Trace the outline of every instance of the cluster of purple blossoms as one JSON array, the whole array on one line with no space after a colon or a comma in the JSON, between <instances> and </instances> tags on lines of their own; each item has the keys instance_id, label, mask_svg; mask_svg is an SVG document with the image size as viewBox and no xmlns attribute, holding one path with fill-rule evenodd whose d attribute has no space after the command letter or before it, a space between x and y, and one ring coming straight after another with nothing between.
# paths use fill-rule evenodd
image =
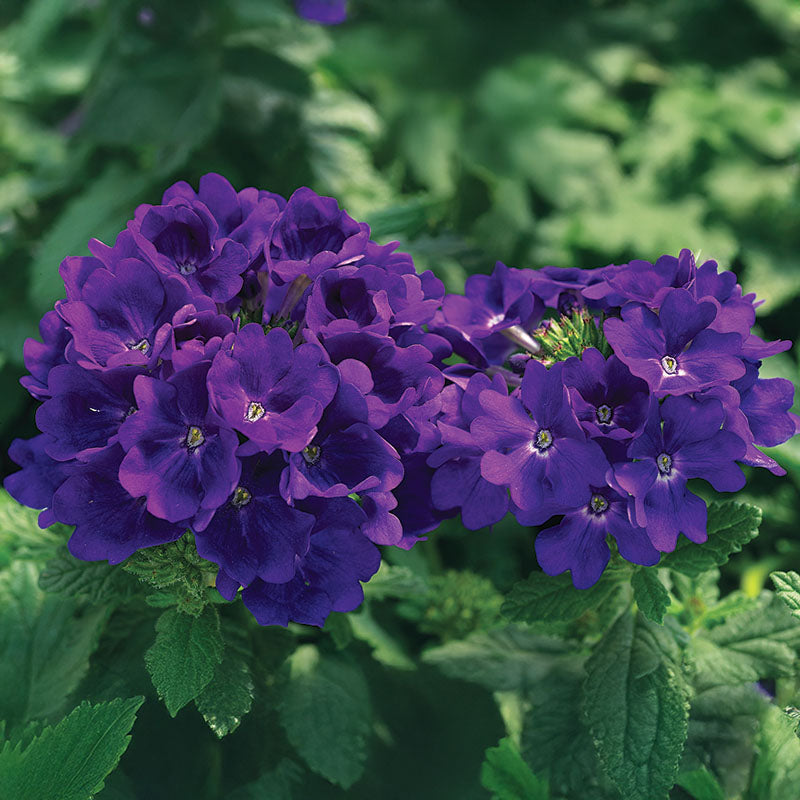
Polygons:
<instances>
[{"instance_id":1,"label":"cluster of purple blossoms","mask_svg":"<svg viewBox=\"0 0 800 800\"><path fill-rule=\"evenodd\" d=\"M23 351L29 374L21 382L41 404L35 416L41 435L14 442L9 455L23 468L6 479L5 488L21 503L41 510L42 527L56 521L75 526L68 548L80 559L120 563L140 549L174 541L190 529L200 556L218 565L217 588L228 599L242 589L243 601L261 624L323 624L329 612L354 609L363 599L362 585L379 569L379 544L409 548L447 516L431 503L429 455L443 443L438 425L444 388L443 361L452 351L446 339L425 330L441 306L445 288L430 272L417 274L409 256L371 241L368 225L352 220L334 201L302 187L289 198L251 188L236 192L226 179L212 173L201 178L198 192L182 181L167 190L160 206L142 205L111 247L91 240L89 257L66 257L60 269L67 295L40 322L41 341L28 340Z\"/></svg>"},{"instance_id":2,"label":"cluster of purple blossoms","mask_svg":"<svg viewBox=\"0 0 800 800\"><path fill-rule=\"evenodd\" d=\"M498 262L493 275L469 277L464 296L447 296L428 329L447 339L464 363L447 366L442 415L437 422L443 443L426 460L435 471L431 483L433 506L444 512L460 510L465 527L475 529L498 522L510 508L521 525L544 525L556 517L556 523L538 532L536 555L545 572L555 575L570 569L575 587L586 588L598 581L611 556L606 537L612 536L622 557L635 564L654 565L662 552L674 551L680 533L696 543L707 540L707 504L687 487L689 479L702 478L718 491L734 492L746 484L740 464L764 467L778 476L786 472L757 447L781 444L798 432L800 419L791 412L794 388L789 380L758 378L762 359L788 349L790 342L765 342L752 333L757 303L754 295L744 295L733 274L709 260L697 267L689 250L678 255L591 270L545 268L538 271L511 269Z\"/></svg>"}]
</instances>

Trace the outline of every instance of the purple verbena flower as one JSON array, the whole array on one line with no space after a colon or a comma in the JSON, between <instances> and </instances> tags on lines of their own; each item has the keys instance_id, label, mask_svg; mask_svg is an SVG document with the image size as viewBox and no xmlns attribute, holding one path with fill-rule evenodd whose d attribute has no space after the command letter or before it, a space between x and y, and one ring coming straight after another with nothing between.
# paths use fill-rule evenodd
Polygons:
<instances>
[{"instance_id":1,"label":"purple verbena flower","mask_svg":"<svg viewBox=\"0 0 800 800\"><path fill-rule=\"evenodd\" d=\"M654 546L662 552L674 551L679 533L696 542L705 542L707 514L705 502L688 490L686 481L691 478L704 478L718 491L736 491L744 486L745 476L735 462L745 455L745 444L739 436L721 428L725 416L722 403L715 398L696 400L686 396L669 397L660 405L653 399L643 433L631 443L628 452L631 462L614 465L614 481L632 497L632 517L639 526L645 527Z\"/></svg>"},{"instance_id":2,"label":"purple verbena flower","mask_svg":"<svg viewBox=\"0 0 800 800\"><path fill-rule=\"evenodd\" d=\"M345 21L347 14L347 0L295 0L295 4L298 15L308 20L320 23L326 25L334 25L339 24Z\"/></svg>"},{"instance_id":3,"label":"purple verbena flower","mask_svg":"<svg viewBox=\"0 0 800 800\"><path fill-rule=\"evenodd\" d=\"M669 289L666 293L658 316L640 303L629 303L622 308L622 319L607 319L604 325L604 333L615 354L635 375L644 379L655 396L680 395L729 382L743 376L745 369L740 356L742 344L741 336L736 333L720 333L709 328L716 315L716 307L711 301L696 302L686 289Z\"/></svg>"}]
</instances>

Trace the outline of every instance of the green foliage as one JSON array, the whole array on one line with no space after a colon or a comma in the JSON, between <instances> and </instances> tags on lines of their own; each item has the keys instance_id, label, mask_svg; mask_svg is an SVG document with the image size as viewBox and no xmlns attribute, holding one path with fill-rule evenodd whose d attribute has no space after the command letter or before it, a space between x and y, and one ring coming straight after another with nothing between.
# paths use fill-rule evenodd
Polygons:
<instances>
[{"instance_id":1,"label":"green foliage","mask_svg":"<svg viewBox=\"0 0 800 800\"><path fill-rule=\"evenodd\" d=\"M660 625L671 602L668 591L659 578L658 570L651 568L640 568L633 573L632 584L635 602L644 616Z\"/></svg>"},{"instance_id":2,"label":"green foliage","mask_svg":"<svg viewBox=\"0 0 800 800\"><path fill-rule=\"evenodd\" d=\"M139 697L94 705L84 702L55 726L46 728L27 743L5 741L0 752L0 796L17 800L39 800L50 798L61 800L88 800L103 788L105 778L114 768L130 742L129 734L143 700Z\"/></svg>"},{"instance_id":3,"label":"green foliage","mask_svg":"<svg viewBox=\"0 0 800 800\"><path fill-rule=\"evenodd\" d=\"M29 720L48 720L59 713L87 670L90 656L96 646L106 614L104 609L83 609L68 599L45 594L37 588L37 572L32 562L15 562L7 571L0 571L0 719L4 719L12 731Z\"/></svg>"},{"instance_id":4,"label":"green foliage","mask_svg":"<svg viewBox=\"0 0 800 800\"><path fill-rule=\"evenodd\" d=\"M800 575L793 571L787 572L774 572L770 576L775 587L777 594L789 609L794 616L800 618Z\"/></svg>"},{"instance_id":5,"label":"green foliage","mask_svg":"<svg viewBox=\"0 0 800 800\"><path fill-rule=\"evenodd\" d=\"M293 786L301 780L301 768L295 763L288 759L282 759L275 768L265 773L255 781L233 792L230 796L230 800L264 800L268 798L272 800L293 800Z\"/></svg>"},{"instance_id":6,"label":"green foliage","mask_svg":"<svg viewBox=\"0 0 800 800\"><path fill-rule=\"evenodd\" d=\"M280 718L289 740L312 770L346 789L358 781L364 770L367 740L370 730L370 702L367 684L360 669L347 661L323 655L312 644L299 647L289 660L289 680L283 691L280 706Z\"/></svg>"},{"instance_id":7,"label":"green foliage","mask_svg":"<svg viewBox=\"0 0 800 800\"><path fill-rule=\"evenodd\" d=\"M654 626L642 617L624 613L598 644L588 662L584 697L585 712L601 763L626 800L658 800L666 797L674 783L687 734L688 714L688 690L674 661L676 647L667 632Z\"/></svg>"},{"instance_id":8,"label":"green foliage","mask_svg":"<svg viewBox=\"0 0 800 800\"><path fill-rule=\"evenodd\" d=\"M790 719L776 708L771 707L763 718L756 743L758 755L754 764L750 788L747 796L748 800L793 800L797 795L797 790L800 780L800 739L796 736L795 726Z\"/></svg>"},{"instance_id":9,"label":"green foliage","mask_svg":"<svg viewBox=\"0 0 800 800\"><path fill-rule=\"evenodd\" d=\"M37 520L38 512L22 506L14 501L5 490L0 489L0 568L9 564L12 559L21 560L40 560L52 557L62 543L59 525L43 530L39 528Z\"/></svg>"},{"instance_id":10,"label":"green foliage","mask_svg":"<svg viewBox=\"0 0 800 800\"><path fill-rule=\"evenodd\" d=\"M199 697L215 676L216 671L223 659L224 645L220 631L219 617L214 607L206 607L199 616L193 616L174 609L167 610L160 616L156 625L156 639L145 655L145 661L154 685L172 717L189 702ZM211 723L213 727L228 727L233 724L228 716L228 721ZM216 720L216 710L208 713Z\"/></svg>"},{"instance_id":11,"label":"green foliage","mask_svg":"<svg viewBox=\"0 0 800 800\"><path fill-rule=\"evenodd\" d=\"M589 612L593 612L614 594L619 587L618 581L610 574L606 574L595 584L587 590L576 590L568 574L551 577L540 571L534 571L526 579L515 584L505 598L501 610L502 615L509 620L519 622L546 622L569 621L576 619Z\"/></svg>"},{"instance_id":12,"label":"green foliage","mask_svg":"<svg viewBox=\"0 0 800 800\"><path fill-rule=\"evenodd\" d=\"M585 309L578 309L556 319L550 319L533 333L533 337L539 344L541 348L537 356L547 364L559 361L564 361L571 357L580 357L587 348L595 348L607 357L611 354L611 350L602 332L602 328L597 325L593 314Z\"/></svg>"},{"instance_id":13,"label":"green foliage","mask_svg":"<svg viewBox=\"0 0 800 800\"><path fill-rule=\"evenodd\" d=\"M222 659L215 669L213 677L195 700L198 709L212 730L221 738L235 731L240 724L242 719L251 709L254 696L254 685L250 665L252 658L252 651L246 632L230 623L223 630L224 652Z\"/></svg>"},{"instance_id":14,"label":"green foliage","mask_svg":"<svg viewBox=\"0 0 800 800\"><path fill-rule=\"evenodd\" d=\"M85 562L77 559L69 553L66 546L62 546L55 557L47 563L39 576L38 585L43 591L71 597L85 597L91 604L101 604L124 596L130 585L126 585L125 577L121 570L104 562Z\"/></svg>"},{"instance_id":15,"label":"green foliage","mask_svg":"<svg viewBox=\"0 0 800 800\"><path fill-rule=\"evenodd\" d=\"M742 546L755 538L758 534L762 513L759 508L746 504L729 501L716 501L709 504L708 511L708 540L702 544L693 543L684 538L680 542L674 552L661 559L660 565L694 577L714 567L724 565L733 553L741 551Z\"/></svg>"},{"instance_id":16,"label":"green foliage","mask_svg":"<svg viewBox=\"0 0 800 800\"><path fill-rule=\"evenodd\" d=\"M498 746L488 749L481 770L481 784L492 793L493 800L549 800L550 794L546 783L536 777L522 759L517 749L509 738L500 739Z\"/></svg>"},{"instance_id":17,"label":"green foliage","mask_svg":"<svg viewBox=\"0 0 800 800\"><path fill-rule=\"evenodd\" d=\"M691 795L696 800L726 800L723 788L719 784L714 775L704 768L701 768L690 772L683 773L678 777L677 784Z\"/></svg>"}]
</instances>

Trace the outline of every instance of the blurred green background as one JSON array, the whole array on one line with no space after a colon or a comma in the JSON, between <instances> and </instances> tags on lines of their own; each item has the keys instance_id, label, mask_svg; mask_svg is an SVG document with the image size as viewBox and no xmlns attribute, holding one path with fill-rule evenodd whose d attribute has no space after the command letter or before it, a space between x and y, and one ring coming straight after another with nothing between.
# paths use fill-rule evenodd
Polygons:
<instances>
[{"instance_id":1,"label":"blurred green background","mask_svg":"<svg viewBox=\"0 0 800 800\"><path fill-rule=\"evenodd\" d=\"M139 202L157 202L169 183L217 170L239 188L252 184L288 195L300 184L337 197L353 216L371 222L376 240L401 239L421 269L432 268L457 292L470 272L489 271L497 258L515 267L605 265L689 248L736 270L745 288L764 299L758 322L766 337L794 339L800 290L800 170L800 4L795 0L408 0L351 0L349 21L330 30L297 18L290 0L161 0L3 0L0 7L0 427L4 473L12 468L4 452L13 437L34 435L34 404L20 387L22 343L63 290L56 270L63 256L85 254L89 237L112 241ZM800 483L800 443L778 448L791 480L753 474L744 495L766 509L762 535L728 570L727 579L757 587L770 568L796 568L800 560L797 487ZM770 360L764 373L797 379L797 360L788 354Z\"/></svg>"}]
</instances>

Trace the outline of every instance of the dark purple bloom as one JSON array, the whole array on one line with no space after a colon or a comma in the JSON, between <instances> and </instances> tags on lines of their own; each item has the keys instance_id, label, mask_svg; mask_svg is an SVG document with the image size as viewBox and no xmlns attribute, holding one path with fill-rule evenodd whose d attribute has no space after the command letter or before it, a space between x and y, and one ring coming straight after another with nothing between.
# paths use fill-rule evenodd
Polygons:
<instances>
[{"instance_id":1,"label":"dark purple bloom","mask_svg":"<svg viewBox=\"0 0 800 800\"><path fill-rule=\"evenodd\" d=\"M390 338L359 332L352 332L329 337L325 341L325 348L332 362L338 366L343 380L353 384L366 396L369 412L369 425L381 430L394 416L407 412L414 404L429 401L443 389L444 379L440 370L431 363L432 353L420 344L401 348Z\"/></svg>"},{"instance_id":2,"label":"dark purple bloom","mask_svg":"<svg viewBox=\"0 0 800 800\"><path fill-rule=\"evenodd\" d=\"M645 382L633 376L623 362L613 355L606 359L596 348L587 348L579 359L574 357L567 360L564 367L564 382L569 388L572 407L583 428L590 437L601 437L621 441L629 441L643 425L649 402L648 386Z\"/></svg>"},{"instance_id":3,"label":"dark purple bloom","mask_svg":"<svg viewBox=\"0 0 800 800\"><path fill-rule=\"evenodd\" d=\"M627 366L633 374L644 379L657 397L686 394L716 385L724 384L742 376L745 369L740 356L742 344L741 335L734 333L719 333L709 328L716 315L716 307L711 301L696 302L686 289L670 289L666 293L658 316L640 303L630 303L622 308L622 319L608 319L604 326L604 333L614 352Z\"/></svg>"},{"instance_id":4,"label":"dark purple bloom","mask_svg":"<svg viewBox=\"0 0 800 800\"><path fill-rule=\"evenodd\" d=\"M603 301L611 306L622 306L629 301L639 302L650 308L659 308L671 288L687 288L693 283L696 273L695 260L690 250L682 249L678 257L663 255L654 263L642 260L635 260L620 266L613 266L606 268L605 279L584 290L582 295L589 301Z\"/></svg>"},{"instance_id":5,"label":"dark purple bloom","mask_svg":"<svg viewBox=\"0 0 800 800\"><path fill-rule=\"evenodd\" d=\"M84 370L77 366L64 364L53 368L49 376L49 390L51 397L37 410L36 419L39 430L53 438L45 448L49 455L60 462L75 459L86 460L99 450L116 441L119 429L126 417L136 409L132 382L141 371L134 367L123 367L101 372Z\"/></svg>"},{"instance_id":6,"label":"dark purple bloom","mask_svg":"<svg viewBox=\"0 0 800 800\"><path fill-rule=\"evenodd\" d=\"M311 625L322 626L331 611L351 611L363 601L363 591L360 581L367 581L379 568L380 554L377 548L360 533L358 528L364 516L356 503L345 497L311 504L307 501L303 507L314 513L316 520L307 553L298 562L295 577L284 583L268 583L257 579L242 591L242 599L261 625L275 624L285 626L291 621ZM217 584L222 595L231 598L239 587L221 569Z\"/></svg>"},{"instance_id":7,"label":"dark purple bloom","mask_svg":"<svg viewBox=\"0 0 800 800\"><path fill-rule=\"evenodd\" d=\"M70 300L57 303L56 310L65 321L73 338L67 349L69 360L89 369L130 365L153 367L159 358L169 355L174 344L173 324L187 324L198 310L214 310L214 304L206 298L192 298L184 284L176 278L162 277L149 265L138 259L122 259L113 273L104 268L92 270L81 290L82 300Z\"/></svg>"},{"instance_id":8,"label":"dark purple bloom","mask_svg":"<svg viewBox=\"0 0 800 800\"><path fill-rule=\"evenodd\" d=\"M646 528L653 545L662 552L674 551L680 531L694 542L706 541L706 503L687 489L687 479L704 478L718 491L738 491L745 483L744 475L735 462L745 455L745 444L739 436L721 428L725 416L722 403L715 398L697 400L684 396L667 398L660 407L656 401L652 402L646 425L641 435L630 444L628 453L633 462L615 465L614 476L616 483L633 497L633 518L638 525Z\"/></svg>"},{"instance_id":9,"label":"dark purple bloom","mask_svg":"<svg viewBox=\"0 0 800 800\"><path fill-rule=\"evenodd\" d=\"M365 399L355 387L349 384L342 384L319 422L317 433L312 440L301 452L290 454L284 480L284 492L289 500L300 500L310 495L331 498L369 491L385 492L394 489L403 478L403 469L397 451L367 424L368 412Z\"/></svg>"},{"instance_id":10,"label":"dark purple bloom","mask_svg":"<svg viewBox=\"0 0 800 800\"><path fill-rule=\"evenodd\" d=\"M567 507L574 507L589 501L590 485L603 485L608 463L600 447L585 436L570 406L567 390L563 383L563 362L555 364L548 371L540 362L530 361L525 370L519 397L507 397L500 392L485 390L479 395L484 414L473 421L471 431L474 441L486 451L481 463L481 473L486 480L497 485L510 487L512 499L523 511L537 507L546 501L552 500Z\"/></svg>"},{"instance_id":11,"label":"dark purple bloom","mask_svg":"<svg viewBox=\"0 0 800 800\"><path fill-rule=\"evenodd\" d=\"M347 14L347 0L295 0L295 4L298 15L306 19L326 25L332 25L339 24L345 21Z\"/></svg>"},{"instance_id":12,"label":"dark purple bloom","mask_svg":"<svg viewBox=\"0 0 800 800\"><path fill-rule=\"evenodd\" d=\"M217 302L224 302L232 298L242 287L241 274L251 261L246 246L230 239L218 238L218 224L203 203L189 204L179 198L167 205L157 206L141 206L129 227L140 250L156 268L167 275L178 275L195 293L210 297Z\"/></svg>"},{"instance_id":13,"label":"dark purple bloom","mask_svg":"<svg viewBox=\"0 0 800 800\"><path fill-rule=\"evenodd\" d=\"M717 261L710 260L705 262L697 269L694 284L691 288L692 295L699 300L709 300L717 306L717 315L709 327L722 333L733 332L740 334L744 341L748 337L755 322L755 295L751 294L743 296L741 286L737 283L735 274L729 271L718 272Z\"/></svg>"},{"instance_id":14,"label":"dark purple bloom","mask_svg":"<svg viewBox=\"0 0 800 800\"><path fill-rule=\"evenodd\" d=\"M260 325L252 323L243 327L236 336L231 348L220 350L215 357L208 376L208 389L212 405L229 426L246 435L251 441L246 453L251 454L259 450L270 452L279 447L294 452L302 450L312 438L323 410L333 397L338 381L336 370L329 364L323 363L324 353L316 344L304 344L294 350L288 332L280 328L271 329L266 335Z\"/></svg>"},{"instance_id":15,"label":"dark purple bloom","mask_svg":"<svg viewBox=\"0 0 800 800\"><path fill-rule=\"evenodd\" d=\"M195 536L197 551L200 556L218 564L228 576L244 586L258 578L266 582L282 583L291 580L295 573L296 560L303 557L308 549L310 532L315 522L314 516L289 506L279 493L279 480L286 463L280 453L269 456L259 455L243 460L241 477L236 488L227 502L218 509L204 531Z\"/></svg>"},{"instance_id":16,"label":"dark purple bloom","mask_svg":"<svg viewBox=\"0 0 800 800\"><path fill-rule=\"evenodd\" d=\"M561 522L540 532L535 541L536 554L540 565L547 574L556 575L570 569L574 586L579 589L589 588L600 578L610 558L607 535L611 534L616 541L620 554L631 563L650 566L658 562L660 554L652 545L645 530L630 521L628 513L628 501L608 486L593 487L589 503L565 514ZM523 513L517 517L522 524L526 524Z\"/></svg>"},{"instance_id":17,"label":"dark purple bloom","mask_svg":"<svg viewBox=\"0 0 800 800\"><path fill-rule=\"evenodd\" d=\"M4 487L12 497L20 503L31 508L43 510L38 519L40 527L44 528L56 522L52 512L53 496L60 485L75 472L75 462L59 462L48 455L47 448L54 441L44 433L27 440L15 439L10 446L8 453L12 461L23 469L6 477L4 481Z\"/></svg>"},{"instance_id":18,"label":"dark purple bloom","mask_svg":"<svg viewBox=\"0 0 800 800\"><path fill-rule=\"evenodd\" d=\"M611 270L617 269L612 264L606 267L594 269L565 268L550 266L535 270L532 276L532 289L543 301L548 308L556 308L565 311L572 305L583 305L585 301L589 299L586 293L587 288L601 283ZM592 299L589 303L595 307L599 306L605 308L609 306L606 302Z\"/></svg>"},{"instance_id":19,"label":"dark purple bloom","mask_svg":"<svg viewBox=\"0 0 800 800\"><path fill-rule=\"evenodd\" d=\"M470 378L465 391L452 384L447 388L458 393L455 407L438 422L443 444L428 457L427 464L435 470L431 482L431 497L434 508L443 511L455 508L460 509L462 521L467 529L476 530L496 523L505 516L509 505L507 488L489 482L481 475L481 461L484 450L474 442L469 429L473 420L484 413L479 400L482 391L492 389L501 394L507 394L505 382L499 375L492 380L480 373Z\"/></svg>"},{"instance_id":20,"label":"dark purple bloom","mask_svg":"<svg viewBox=\"0 0 800 800\"><path fill-rule=\"evenodd\" d=\"M239 479L240 465L235 455L238 444L237 435L210 409L206 384L207 364L200 363L178 373L166 381L140 376L133 382L138 411L127 418L120 430L120 441L127 452L118 475L123 486L133 497L147 497L147 510L155 516L173 522L191 519L195 530L202 530L215 510L225 502L234 490Z\"/></svg>"},{"instance_id":21,"label":"dark purple bloom","mask_svg":"<svg viewBox=\"0 0 800 800\"><path fill-rule=\"evenodd\" d=\"M30 338L26 339L23 348L24 363L31 375L20 378L20 382L35 399L44 399L50 396L48 386L48 376L51 369L57 365L66 363L65 350L71 338L64 322L55 311L48 311L39 322L39 331L43 342Z\"/></svg>"},{"instance_id":22,"label":"dark purple bloom","mask_svg":"<svg viewBox=\"0 0 800 800\"><path fill-rule=\"evenodd\" d=\"M90 561L107 560L112 564L120 563L138 550L178 539L187 529L187 522L168 521L158 518L147 512L144 498L133 497L121 486L117 476L124 453L118 443L97 455L91 462L66 480L55 493L53 508L55 518L60 522L76 526L68 544L70 552L77 558Z\"/></svg>"},{"instance_id":23,"label":"dark purple bloom","mask_svg":"<svg viewBox=\"0 0 800 800\"><path fill-rule=\"evenodd\" d=\"M509 268L498 261L492 275L471 275L465 283L465 295L448 295L444 298L443 311L447 322L462 331L471 339L484 339L494 334L519 328L528 331L536 327L541 319L544 311L544 304L531 288L533 271Z\"/></svg>"},{"instance_id":24,"label":"dark purple bloom","mask_svg":"<svg viewBox=\"0 0 800 800\"><path fill-rule=\"evenodd\" d=\"M363 258L364 250L369 238L369 227L365 224L356 222L340 209L335 199L318 195L306 187L294 191L286 207L277 219L265 247L265 256L271 272L280 284L304 276L311 281L323 271L329 268L355 262Z\"/></svg>"},{"instance_id":25,"label":"dark purple bloom","mask_svg":"<svg viewBox=\"0 0 800 800\"><path fill-rule=\"evenodd\" d=\"M161 199L164 205L184 204L190 207L201 204L209 211L218 227L217 237L232 240L246 246L251 264L262 256L263 244L277 216L286 205L285 199L279 195L250 187L237 192L223 176L210 172L200 178L198 192L194 191L188 183L181 181L168 188Z\"/></svg>"}]
</instances>

